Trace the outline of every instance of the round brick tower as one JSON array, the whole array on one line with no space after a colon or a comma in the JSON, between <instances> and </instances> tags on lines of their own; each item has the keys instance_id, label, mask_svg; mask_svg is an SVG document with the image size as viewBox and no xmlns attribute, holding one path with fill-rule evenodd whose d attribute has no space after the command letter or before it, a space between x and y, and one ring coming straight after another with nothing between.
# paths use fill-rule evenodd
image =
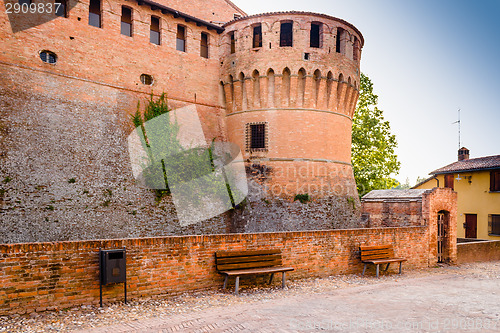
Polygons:
<instances>
[{"instance_id":1,"label":"round brick tower","mask_svg":"<svg viewBox=\"0 0 500 333\"><path fill-rule=\"evenodd\" d=\"M301 12L283 12L262 14L241 18L227 23L221 39L221 97L226 108L226 121L228 140L239 145L247 162L247 171L265 188L267 195L290 198L298 194L308 194L314 197L357 197L356 187L351 166L351 126L358 95L360 72L359 68L361 51L364 41L360 32L348 22L327 15Z\"/></svg>"}]
</instances>

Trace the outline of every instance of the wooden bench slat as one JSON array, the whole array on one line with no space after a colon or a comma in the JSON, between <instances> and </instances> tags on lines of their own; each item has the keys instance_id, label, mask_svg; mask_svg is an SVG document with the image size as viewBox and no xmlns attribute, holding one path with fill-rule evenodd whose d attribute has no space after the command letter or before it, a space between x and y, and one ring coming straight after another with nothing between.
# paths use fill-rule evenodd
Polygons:
<instances>
[{"instance_id":1,"label":"wooden bench slat","mask_svg":"<svg viewBox=\"0 0 500 333\"><path fill-rule=\"evenodd\" d=\"M230 270L241 269L252 268L263 267L278 266L282 264L282 260L274 260L272 261L267 261L240 263L224 264L220 264L222 265L217 264L217 270L221 271L222 270Z\"/></svg>"},{"instance_id":2,"label":"wooden bench slat","mask_svg":"<svg viewBox=\"0 0 500 333\"><path fill-rule=\"evenodd\" d=\"M247 262L264 261L271 261L281 259L281 255L279 254L275 254L271 255L267 255L251 256L229 257L220 258L216 258L217 265L221 264L234 263L243 263Z\"/></svg>"},{"instance_id":3,"label":"wooden bench slat","mask_svg":"<svg viewBox=\"0 0 500 333\"><path fill-rule=\"evenodd\" d=\"M259 255L270 254L279 254L282 252L279 250L252 250L250 251L220 251L216 252L216 258L230 257L247 256Z\"/></svg>"},{"instance_id":4,"label":"wooden bench slat","mask_svg":"<svg viewBox=\"0 0 500 333\"><path fill-rule=\"evenodd\" d=\"M392 245L382 245L378 246L360 246L360 248L362 251L367 250L372 250L383 249L387 249L392 248Z\"/></svg>"},{"instance_id":5,"label":"wooden bench slat","mask_svg":"<svg viewBox=\"0 0 500 333\"><path fill-rule=\"evenodd\" d=\"M387 263L398 262L402 262L407 261L407 259L399 258L393 258L389 259L373 260L367 260L362 262L367 263L380 264Z\"/></svg>"},{"instance_id":6,"label":"wooden bench slat","mask_svg":"<svg viewBox=\"0 0 500 333\"><path fill-rule=\"evenodd\" d=\"M272 273L281 272L292 271L295 269L291 267L270 267L268 268L260 268L241 270L220 271L221 274L226 274L230 276L245 275L257 274Z\"/></svg>"}]
</instances>

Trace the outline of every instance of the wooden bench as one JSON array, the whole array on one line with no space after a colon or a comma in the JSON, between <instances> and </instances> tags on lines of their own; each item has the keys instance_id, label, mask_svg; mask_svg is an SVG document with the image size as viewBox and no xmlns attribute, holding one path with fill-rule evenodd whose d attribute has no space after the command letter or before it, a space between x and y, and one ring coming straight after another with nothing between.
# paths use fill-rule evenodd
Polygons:
<instances>
[{"instance_id":1,"label":"wooden bench","mask_svg":"<svg viewBox=\"0 0 500 333\"><path fill-rule=\"evenodd\" d=\"M387 271L390 264L395 262L399 262L399 274L403 273L402 272L402 262L407 260L403 258L396 258L394 255L394 250L392 245L383 245L379 246L360 246L361 260L364 264L363 275L364 275L367 265L368 264L372 264L376 265L376 274L379 278L379 264L387 264L385 271Z\"/></svg>"},{"instance_id":2,"label":"wooden bench","mask_svg":"<svg viewBox=\"0 0 500 333\"><path fill-rule=\"evenodd\" d=\"M288 271L293 271L295 268L282 266L282 258L280 250L255 250L253 251L224 251L216 252L216 268L219 273L225 275L225 277L223 289L225 289L230 276L235 276L235 294L238 294L239 286L239 280L240 276L259 274L271 274L269 282L271 285L274 273L282 272L282 288L285 288L285 273Z\"/></svg>"}]
</instances>

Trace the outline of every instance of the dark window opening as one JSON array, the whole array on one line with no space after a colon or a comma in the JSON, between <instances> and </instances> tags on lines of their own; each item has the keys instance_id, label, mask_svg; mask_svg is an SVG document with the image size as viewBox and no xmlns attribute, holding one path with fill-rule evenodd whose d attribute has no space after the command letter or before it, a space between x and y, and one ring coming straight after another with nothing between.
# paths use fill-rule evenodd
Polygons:
<instances>
[{"instance_id":1,"label":"dark window opening","mask_svg":"<svg viewBox=\"0 0 500 333\"><path fill-rule=\"evenodd\" d=\"M488 216L488 234L491 235L495 235L500 236L500 215L494 215L492 214Z\"/></svg>"},{"instance_id":2,"label":"dark window opening","mask_svg":"<svg viewBox=\"0 0 500 333\"><path fill-rule=\"evenodd\" d=\"M336 42L336 52L339 53L343 53L344 50L342 48L342 40L344 33L344 29L340 28L337 28Z\"/></svg>"},{"instance_id":3,"label":"dark window opening","mask_svg":"<svg viewBox=\"0 0 500 333\"><path fill-rule=\"evenodd\" d=\"M57 61L57 55L54 53L50 51L44 51L40 52L40 57L43 62L51 64L55 64Z\"/></svg>"},{"instance_id":4,"label":"dark window opening","mask_svg":"<svg viewBox=\"0 0 500 333\"><path fill-rule=\"evenodd\" d=\"M265 124L251 124L250 127L250 149L265 149L266 147L266 128Z\"/></svg>"},{"instance_id":5,"label":"dark window opening","mask_svg":"<svg viewBox=\"0 0 500 333\"><path fill-rule=\"evenodd\" d=\"M308 61L309 59L310 61L310 53L304 53L304 58L303 56L304 60Z\"/></svg>"},{"instance_id":6,"label":"dark window opening","mask_svg":"<svg viewBox=\"0 0 500 333\"><path fill-rule=\"evenodd\" d=\"M141 83L145 85L152 85L154 81L152 76L148 74L142 74L140 77Z\"/></svg>"},{"instance_id":7,"label":"dark window opening","mask_svg":"<svg viewBox=\"0 0 500 333\"><path fill-rule=\"evenodd\" d=\"M132 35L132 11L130 8L122 6L121 27L121 34L131 37Z\"/></svg>"},{"instance_id":8,"label":"dark window opening","mask_svg":"<svg viewBox=\"0 0 500 333\"><path fill-rule=\"evenodd\" d=\"M230 35L230 52L231 54L235 53L235 36L234 32L231 32Z\"/></svg>"},{"instance_id":9,"label":"dark window opening","mask_svg":"<svg viewBox=\"0 0 500 333\"><path fill-rule=\"evenodd\" d=\"M90 0L89 11L89 25L96 27L101 28L101 4L100 0Z\"/></svg>"},{"instance_id":10,"label":"dark window opening","mask_svg":"<svg viewBox=\"0 0 500 333\"><path fill-rule=\"evenodd\" d=\"M254 26L253 31L253 48L263 47L262 46L262 25L258 24L260 25Z\"/></svg>"},{"instance_id":11,"label":"dark window opening","mask_svg":"<svg viewBox=\"0 0 500 333\"><path fill-rule=\"evenodd\" d=\"M321 25L318 23L313 23L311 24L310 37L310 47L316 48L320 48L321 32Z\"/></svg>"},{"instance_id":12,"label":"dark window opening","mask_svg":"<svg viewBox=\"0 0 500 333\"><path fill-rule=\"evenodd\" d=\"M32 0L18 0L19 5L21 5L21 6L25 4L29 6L32 2L30 1Z\"/></svg>"},{"instance_id":13,"label":"dark window opening","mask_svg":"<svg viewBox=\"0 0 500 333\"><path fill-rule=\"evenodd\" d=\"M150 42L157 45L160 45L160 20L158 17L152 16L151 15L150 35Z\"/></svg>"},{"instance_id":14,"label":"dark window opening","mask_svg":"<svg viewBox=\"0 0 500 333\"><path fill-rule=\"evenodd\" d=\"M65 0L55 0L55 5L54 3L55 9L55 15L59 17L64 17L64 18L68 17L67 14L67 1Z\"/></svg>"},{"instance_id":15,"label":"dark window opening","mask_svg":"<svg viewBox=\"0 0 500 333\"><path fill-rule=\"evenodd\" d=\"M293 22L283 22L282 24L281 22L280 39L280 47L289 47L293 46Z\"/></svg>"},{"instance_id":16,"label":"dark window opening","mask_svg":"<svg viewBox=\"0 0 500 333\"><path fill-rule=\"evenodd\" d=\"M205 58L209 58L209 51L208 38L208 34L204 33L201 33L201 37L200 52L200 56Z\"/></svg>"},{"instance_id":17,"label":"dark window opening","mask_svg":"<svg viewBox=\"0 0 500 333\"><path fill-rule=\"evenodd\" d=\"M177 28L176 47L177 50L179 51L186 52L186 34L185 27L183 26L178 25Z\"/></svg>"},{"instance_id":18,"label":"dark window opening","mask_svg":"<svg viewBox=\"0 0 500 333\"><path fill-rule=\"evenodd\" d=\"M490 171L490 191L495 192L500 192L500 170Z\"/></svg>"},{"instance_id":19,"label":"dark window opening","mask_svg":"<svg viewBox=\"0 0 500 333\"><path fill-rule=\"evenodd\" d=\"M454 190L454 174L445 174L445 183L444 187L448 188L452 188L450 189Z\"/></svg>"}]
</instances>

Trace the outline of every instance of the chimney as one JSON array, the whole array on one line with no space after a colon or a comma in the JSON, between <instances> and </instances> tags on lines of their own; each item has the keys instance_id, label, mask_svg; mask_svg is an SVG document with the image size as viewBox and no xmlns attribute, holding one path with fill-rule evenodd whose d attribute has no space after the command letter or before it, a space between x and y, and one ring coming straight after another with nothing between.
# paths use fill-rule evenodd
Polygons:
<instances>
[{"instance_id":1,"label":"chimney","mask_svg":"<svg viewBox=\"0 0 500 333\"><path fill-rule=\"evenodd\" d=\"M458 150L458 161L467 160L469 159L469 155L470 151L467 148L463 147Z\"/></svg>"}]
</instances>

